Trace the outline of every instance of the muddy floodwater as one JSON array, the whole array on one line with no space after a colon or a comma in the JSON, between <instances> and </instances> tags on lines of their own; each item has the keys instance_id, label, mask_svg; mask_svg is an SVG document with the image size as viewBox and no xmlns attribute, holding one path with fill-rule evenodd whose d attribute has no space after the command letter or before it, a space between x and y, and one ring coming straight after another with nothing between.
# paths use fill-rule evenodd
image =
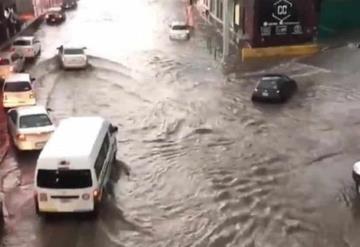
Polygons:
<instances>
[{"instance_id":1,"label":"muddy floodwater","mask_svg":"<svg viewBox=\"0 0 360 247\"><path fill-rule=\"evenodd\" d=\"M94 246L235 247L344 247L360 245L360 201L356 196L351 177L352 164L359 159L360 116L359 75L355 66L359 52L348 47L338 50L343 55L336 58L343 63L352 62L352 66L332 66L336 54L331 53L311 59L287 61L241 73L223 74L219 64L209 52L207 26L199 17L195 18L196 30L189 42L173 42L168 39L168 22L183 17L183 2L134 0L123 3L117 0L94 1L79 1L78 10L68 13L68 20L62 25L54 27L43 25L36 34L43 45L42 56L28 68L38 80L38 102L52 109L51 116L56 123L68 116L101 115L119 127L118 138L118 162L113 166L112 182L108 187L108 194L98 219L92 220L82 216L51 217L43 220L35 215L33 200L33 175L38 153L21 153L11 149L1 168L5 195L6 227L1 246L31 247L64 246L73 247ZM287 103L282 105L253 104L250 99L254 84L263 73L285 73L297 80L300 91ZM54 56L58 45L72 42L84 44L88 48L90 67L82 71L61 71Z\"/></svg>"}]
</instances>

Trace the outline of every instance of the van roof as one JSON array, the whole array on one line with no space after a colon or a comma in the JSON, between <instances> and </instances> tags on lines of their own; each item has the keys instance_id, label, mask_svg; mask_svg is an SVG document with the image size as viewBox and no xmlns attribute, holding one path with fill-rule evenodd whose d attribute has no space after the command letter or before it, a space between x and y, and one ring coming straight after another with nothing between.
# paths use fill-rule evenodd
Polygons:
<instances>
[{"instance_id":1,"label":"van roof","mask_svg":"<svg viewBox=\"0 0 360 247\"><path fill-rule=\"evenodd\" d=\"M6 78L5 83L17 82L22 81L28 81L29 83L30 79L30 75L27 73L14 73L12 74L11 74Z\"/></svg>"},{"instance_id":2,"label":"van roof","mask_svg":"<svg viewBox=\"0 0 360 247\"><path fill-rule=\"evenodd\" d=\"M61 121L42 151L37 162L37 169L58 169L59 164L64 161L69 163L69 169L88 169L93 166L97 157L97 153L101 146L103 138L107 132L110 123L101 117L71 117Z\"/></svg>"},{"instance_id":3,"label":"van roof","mask_svg":"<svg viewBox=\"0 0 360 247\"><path fill-rule=\"evenodd\" d=\"M26 41L30 41L34 39L36 37L32 36L21 36L17 38L16 37L15 41L25 40Z\"/></svg>"}]
</instances>

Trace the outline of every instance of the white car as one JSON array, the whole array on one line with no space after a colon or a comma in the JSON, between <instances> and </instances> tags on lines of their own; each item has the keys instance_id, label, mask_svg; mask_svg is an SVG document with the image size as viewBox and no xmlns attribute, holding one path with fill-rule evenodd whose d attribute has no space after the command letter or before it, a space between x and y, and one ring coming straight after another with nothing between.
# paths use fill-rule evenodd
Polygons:
<instances>
[{"instance_id":1,"label":"white car","mask_svg":"<svg viewBox=\"0 0 360 247\"><path fill-rule=\"evenodd\" d=\"M177 21L175 22L173 22L170 24L169 37L172 40L186 40L190 39L190 31L186 23L185 22L181 22Z\"/></svg>"},{"instance_id":2,"label":"white car","mask_svg":"<svg viewBox=\"0 0 360 247\"><path fill-rule=\"evenodd\" d=\"M33 58L37 56L41 53L41 45L39 40L32 36L21 36L23 37L16 38L12 46L12 50L26 58Z\"/></svg>"},{"instance_id":3,"label":"white car","mask_svg":"<svg viewBox=\"0 0 360 247\"><path fill-rule=\"evenodd\" d=\"M58 50L58 55L61 66L65 69L75 69L86 68L88 64L88 60L87 56L85 52L86 47L73 47L61 46L57 48Z\"/></svg>"},{"instance_id":4,"label":"white car","mask_svg":"<svg viewBox=\"0 0 360 247\"><path fill-rule=\"evenodd\" d=\"M22 106L34 105L36 104L35 85L35 78L32 78L29 74L25 73L14 73L6 78L3 84L3 108L10 108Z\"/></svg>"},{"instance_id":5,"label":"white car","mask_svg":"<svg viewBox=\"0 0 360 247\"><path fill-rule=\"evenodd\" d=\"M41 150L47 142L51 135L54 131L55 127L50 118L47 110L42 106L24 106L26 107L13 108L8 111L8 121L10 134L14 144L18 150Z\"/></svg>"},{"instance_id":6,"label":"white car","mask_svg":"<svg viewBox=\"0 0 360 247\"><path fill-rule=\"evenodd\" d=\"M20 72L24 71L25 67L25 58L19 54L13 51L7 51L9 52L4 52L0 53L0 76L3 80L4 79L12 73Z\"/></svg>"}]
</instances>

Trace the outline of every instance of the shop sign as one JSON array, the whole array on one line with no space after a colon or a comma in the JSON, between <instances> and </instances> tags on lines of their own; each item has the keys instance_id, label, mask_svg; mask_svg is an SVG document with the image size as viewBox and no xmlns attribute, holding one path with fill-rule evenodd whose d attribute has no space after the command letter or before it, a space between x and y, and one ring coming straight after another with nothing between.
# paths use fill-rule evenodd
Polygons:
<instances>
[{"instance_id":1,"label":"shop sign","mask_svg":"<svg viewBox=\"0 0 360 247\"><path fill-rule=\"evenodd\" d=\"M300 19L299 21L295 0L269 0L267 1L262 1L259 15L260 21L260 33L262 37L273 36L296 35L303 35L303 30Z\"/></svg>"}]
</instances>

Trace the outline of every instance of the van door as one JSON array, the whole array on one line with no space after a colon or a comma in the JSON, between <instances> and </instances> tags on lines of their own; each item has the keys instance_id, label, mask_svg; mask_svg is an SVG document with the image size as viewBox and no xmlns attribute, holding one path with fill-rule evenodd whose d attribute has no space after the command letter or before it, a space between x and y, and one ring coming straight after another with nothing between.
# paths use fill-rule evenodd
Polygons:
<instances>
[{"instance_id":1,"label":"van door","mask_svg":"<svg viewBox=\"0 0 360 247\"><path fill-rule=\"evenodd\" d=\"M109 159L110 155L109 154L109 150L110 142L108 134L105 135L105 136L102 144L97 158L95 164L95 171L98 182L98 185L101 190L105 185L107 181L107 171L109 164Z\"/></svg>"}]
</instances>

